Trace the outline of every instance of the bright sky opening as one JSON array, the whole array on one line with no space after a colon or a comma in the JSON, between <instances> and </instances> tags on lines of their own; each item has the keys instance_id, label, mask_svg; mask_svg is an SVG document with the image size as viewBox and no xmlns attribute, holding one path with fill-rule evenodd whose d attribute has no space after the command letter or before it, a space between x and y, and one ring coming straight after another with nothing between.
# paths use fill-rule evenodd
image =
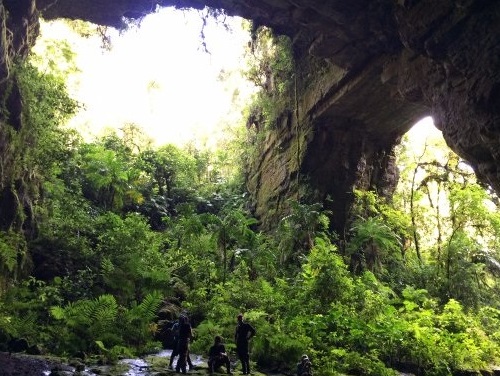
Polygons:
<instances>
[{"instance_id":1,"label":"bright sky opening","mask_svg":"<svg viewBox=\"0 0 500 376\"><path fill-rule=\"evenodd\" d=\"M432 117L425 117L416 123L407 133L408 138L411 142L414 154L417 155L421 155L426 144L439 142L437 141L442 139L442 133L435 126Z\"/></svg>"},{"instance_id":2,"label":"bright sky opening","mask_svg":"<svg viewBox=\"0 0 500 376\"><path fill-rule=\"evenodd\" d=\"M42 39L67 39L76 55L76 64L81 72L73 77L70 94L85 106L71 123L85 135L98 135L103 128L119 128L128 123L134 123L144 130L159 145L167 143L184 144L194 140L205 145L213 144L222 135L224 127L235 125L242 121L242 108L248 101L253 90L250 84L241 77L240 71L244 64L244 52L250 37L248 31L243 30L243 19L228 17L224 23L230 26L229 30L212 20L208 21L204 30L206 46L209 52L204 51L200 35L203 20L198 11L183 11L162 7L158 11L145 17L140 24L120 33L116 30L107 31L111 38L111 51L101 49L102 41L98 35L83 39L65 23L58 21L42 24Z\"/></svg>"}]
</instances>

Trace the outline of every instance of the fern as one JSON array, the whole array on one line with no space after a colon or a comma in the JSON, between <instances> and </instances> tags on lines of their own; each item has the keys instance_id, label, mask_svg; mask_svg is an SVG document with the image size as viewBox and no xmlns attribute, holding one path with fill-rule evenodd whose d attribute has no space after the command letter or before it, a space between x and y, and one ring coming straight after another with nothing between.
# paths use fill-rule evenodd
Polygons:
<instances>
[{"instance_id":1,"label":"fern","mask_svg":"<svg viewBox=\"0 0 500 376\"><path fill-rule=\"evenodd\" d=\"M14 272L15 268L17 264L18 254L19 252L25 253L26 249L26 243L24 239L21 234L10 231L6 232L4 231L0 231L0 269L6 269L10 273Z\"/></svg>"},{"instance_id":2,"label":"fern","mask_svg":"<svg viewBox=\"0 0 500 376\"><path fill-rule=\"evenodd\" d=\"M104 275L108 275L112 273L115 269L115 265L113 264L112 260L109 259L109 257L104 257L101 262L101 270Z\"/></svg>"},{"instance_id":3,"label":"fern","mask_svg":"<svg viewBox=\"0 0 500 376\"><path fill-rule=\"evenodd\" d=\"M61 320L65 319L66 315L66 311L63 307L59 306L54 306L50 308L50 314L57 320Z\"/></svg>"},{"instance_id":4,"label":"fern","mask_svg":"<svg viewBox=\"0 0 500 376\"><path fill-rule=\"evenodd\" d=\"M132 307L129 312L129 316L132 320L134 319L138 319L143 322L148 322L154 319L157 313L163 298L162 294L157 291L148 294L139 305Z\"/></svg>"},{"instance_id":5,"label":"fern","mask_svg":"<svg viewBox=\"0 0 500 376\"><path fill-rule=\"evenodd\" d=\"M11 317L10 324L11 334L17 337L22 337L28 339L32 338L37 335L38 330L37 317L36 312L28 312L27 314L15 316Z\"/></svg>"},{"instance_id":6,"label":"fern","mask_svg":"<svg viewBox=\"0 0 500 376\"><path fill-rule=\"evenodd\" d=\"M64 307L56 306L52 307L50 312L55 319L62 320L70 327L84 326L91 327L97 324L102 330L111 327L114 323L117 317L118 311L118 306L115 299L112 295L102 295L94 300L81 300L74 303L69 303Z\"/></svg>"},{"instance_id":7,"label":"fern","mask_svg":"<svg viewBox=\"0 0 500 376\"><path fill-rule=\"evenodd\" d=\"M105 346L103 342L99 340L94 341L99 349L100 350L105 353L109 352L109 351Z\"/></svg>"},{"instance_id":8,"label":"fern","mask_svg":"<svg viewBox=\"0 0 500 376\"><path fill-rule=\"evenodd\" d=\"M109 349L105 346L103 342L99 340L96 340L95 343L104 356L104 362L109 364L109 362L113 363L121 357L133 357L134 355L130 349L124 346L120 346L116 345Z\"/></svg>"},{"instance_id":9,"label":"fern","mask_svg":"<svg viewBox=\"0 0 500 376\"><path fill-rule=\"evenodd\" d=\"M106 329L114 325L118 312L118 305L113 295L100 295L91 305L88 313L90 318L94 323L98 323L101 328Z\"/></svg>"}]
</instances>

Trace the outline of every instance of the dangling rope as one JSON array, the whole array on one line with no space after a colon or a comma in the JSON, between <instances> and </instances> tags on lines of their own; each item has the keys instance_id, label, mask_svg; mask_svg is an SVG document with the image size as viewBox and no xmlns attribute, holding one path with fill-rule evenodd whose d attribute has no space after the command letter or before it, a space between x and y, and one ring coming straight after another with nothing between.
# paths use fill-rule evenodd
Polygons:
<instances>
[{"instance_id":1,"label":"dangling rope","mask_svg":"<svg viewBox=\"0 0 500 376\"><path fill-rule=\"evenodd\" d=\"M298 98L297 77L297 69L295 59L294 61L294 92L295 106L296 126L297 148L297 175L296 179L297 189L297 202L301 201L300 200L300 153L301 149L300 131L299 108Z\"/></svg>"}]
</instances>

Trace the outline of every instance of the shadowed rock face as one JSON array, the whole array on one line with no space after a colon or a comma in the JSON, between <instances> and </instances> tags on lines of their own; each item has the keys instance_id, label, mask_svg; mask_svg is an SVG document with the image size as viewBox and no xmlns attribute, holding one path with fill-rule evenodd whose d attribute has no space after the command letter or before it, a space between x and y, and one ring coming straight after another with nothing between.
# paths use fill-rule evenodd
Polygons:
<instances>
[{"instance_id":1,"label":"shadowed rock face","mask_svg":"<svg viewBox=\"0 0 500 376\"><path fill-rule=\"evenodd\" d=\"M25 54L32 44L39 14L48 19L63 17L87 20L100 24L120 27L123 17L140 17L154 10L155 5L200 8L207 6L225 9L228 14L241 16L271 27L278 33L290 35L301 71L297 72L299 92L294 105L277 120L275 132L268 136L260 160L255 163L248 179L248 186L255 200L255 213L269 225L274 221L268 213L284 209L287 199L297 194L297 181L308 179L318 199L333 198L330 207L336 214L333 227L342 234L346 214L350 206L353 188L375 189L390 197L397 181L397 171L394 166L393 149L403 134L419 119L430 115L452 149L471 163L479 178L500 194L500 2L491 0L190 0L183 1L119 0L4 0L0 5L0 33L5 36L12 32L13 38L1 37L0 95L4 98L11 56ZM14 110L10 116L1 115L0 126L16 123ZM307 61L321 61L323 69L317 71L308 69ZM15 110L17 101L14 96L9 103Z\"/></svg>"}]
</instances>

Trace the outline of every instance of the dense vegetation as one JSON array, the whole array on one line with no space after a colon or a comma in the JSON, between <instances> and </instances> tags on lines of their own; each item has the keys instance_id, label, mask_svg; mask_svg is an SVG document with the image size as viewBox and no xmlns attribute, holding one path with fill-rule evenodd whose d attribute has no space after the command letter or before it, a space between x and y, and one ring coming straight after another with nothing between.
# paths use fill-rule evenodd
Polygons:
<instances>
[{"instance_id":1,"label":"dense vegetation","mask_svg":"<svg viewBox=\"0 0 500 376\"><path fill-rule=\"evenodd\" d=\"M241 311L258 330L252 342L252 359L260 368L290 371L302 353L310 354L317 375L349 374L388 375L395 369L425 370L428 375L447 375L461 369L487 369L500 362L499 234L500 217L494 196L478 184L463 163L443 146L413 158L403 142L399 152L402 169L400 188L391 203L381 199L373 192L358 192L348 238L341 240L329 230L329 215L318 203L295 201L273 232L260 233L257 220L252 217L244 183L244 169L252 152L244 134L215 152L166 145L155 149L138 137L138 128L132 125L88 143L63 125L78 107L64 93L62 76L41 73L28 62L16 69L26 103L25 124L36 139L22 162L38 178L31 181L36 232L26 233L18 226L0 232L0 340L5 348L9 338L25 338L50 353L71 356L84 352L112 360L122 355L140 354L158 349L156 315L167 303L189 312L196 329L191 351L205 354L215 334L223 335L230 350L236 315ZM273 59L285 46L268 41L265 59ZM259 97L269 118L270 90ZM266 72L292 68L264 64ZM257 65L248 73L256 80Z\"/></svg>"}]
</instances>

